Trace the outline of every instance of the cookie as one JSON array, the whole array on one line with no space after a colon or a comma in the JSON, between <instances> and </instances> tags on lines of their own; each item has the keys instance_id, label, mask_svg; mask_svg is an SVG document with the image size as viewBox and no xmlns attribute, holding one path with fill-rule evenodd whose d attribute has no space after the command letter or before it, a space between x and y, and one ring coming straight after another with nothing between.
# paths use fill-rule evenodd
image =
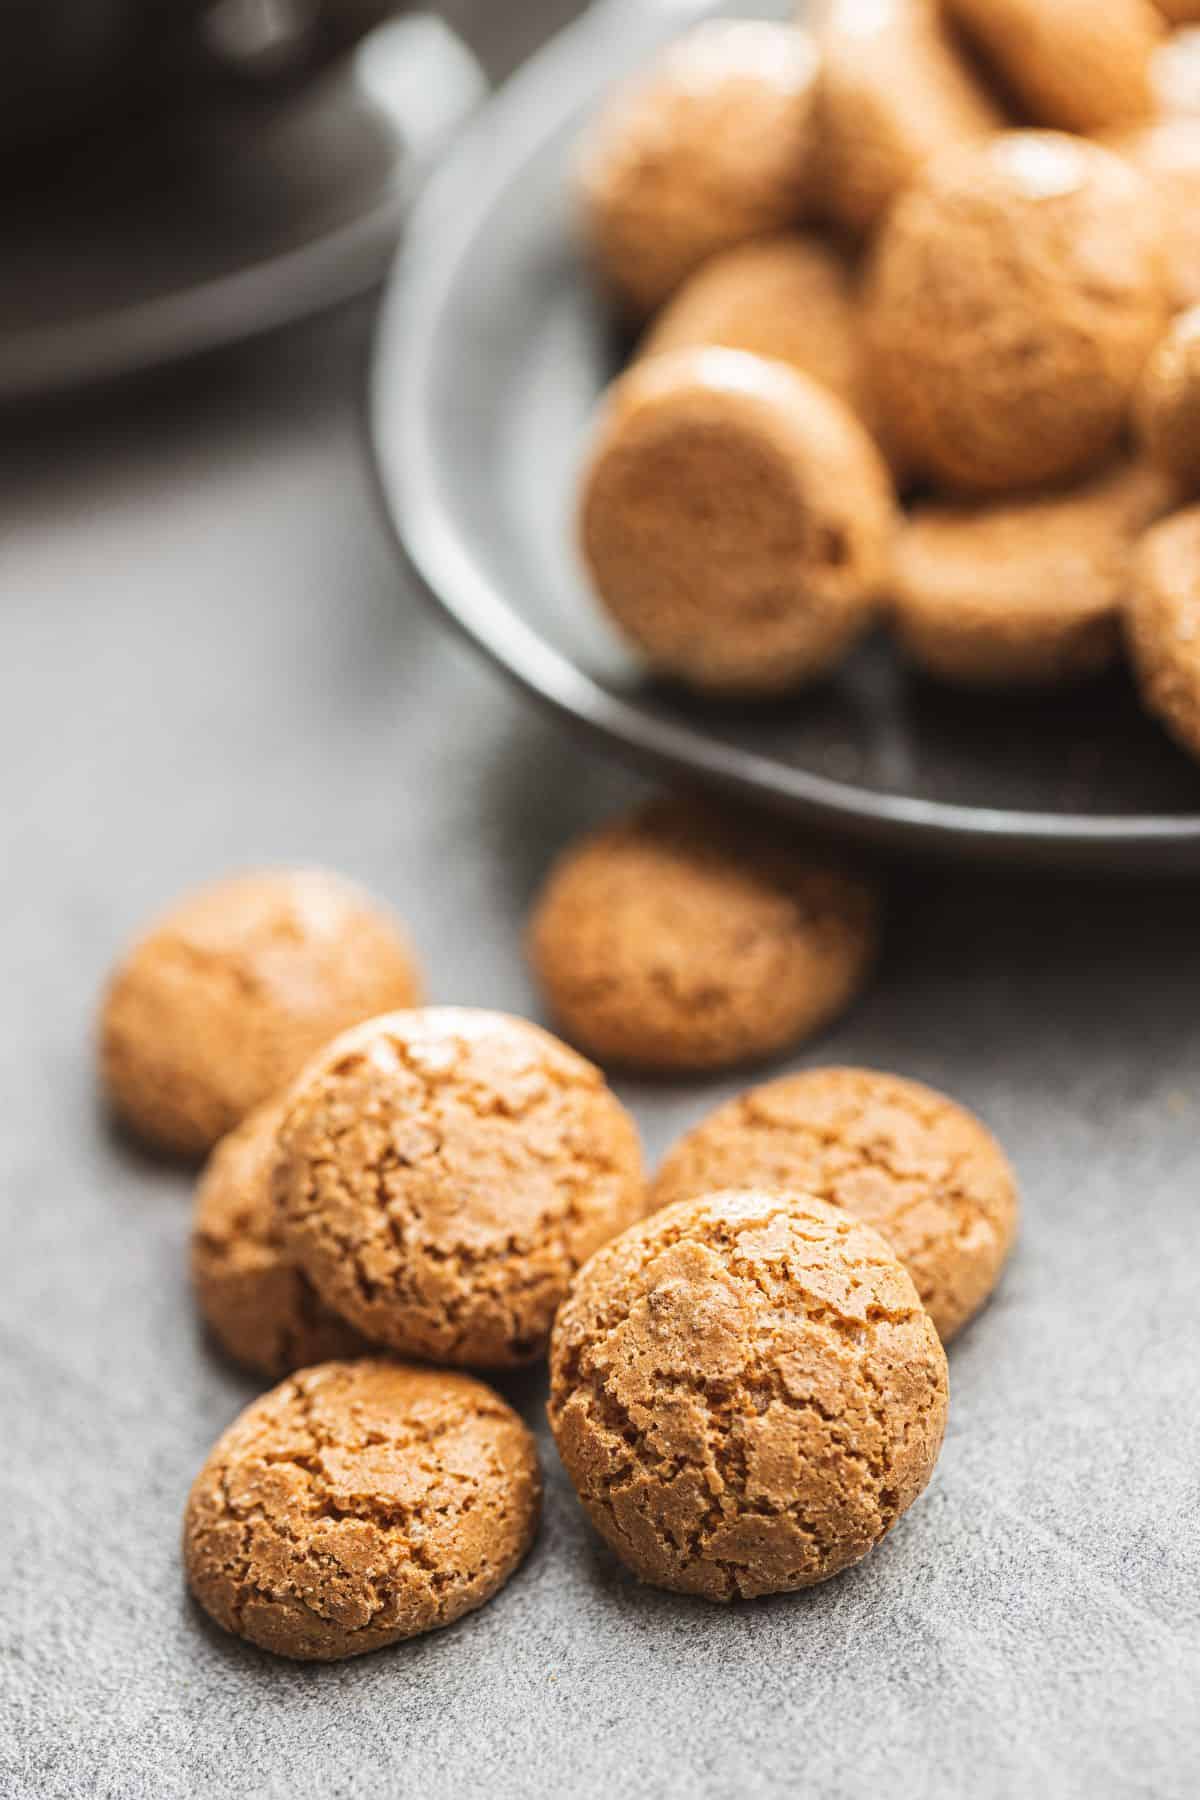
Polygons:
<instances>
[{"instance_id":1,"label":"cookie","mask_svg":"<svg viewBox=\"0 0 1200 1800\"><path fill-rule=\"evenodd\" d=\"M1158 9L1171 23L1178 24L1200 22L1200 0L1155 0Z\"/></svg>"},{"instance_id":2,"label":"cookie","mask_svg":"<svg viewBox=\"0 0 1200 1800\"><path fill-rule=\"evenodd\" d=\"M1200 303L1200 118L1179 117L1163 119L1109 136L1108 146L1128 159L1149 184L1158 199L1164 226L1170 301L1173 307L1184 308Z\"/></svg>"},{"instance_id":3,"label":"cookie","mask_svg":"<svg viewBox=\"0 0 1200 1800\"><path fill-rule=\"evenodd\" d=\"M488 1601L511 1576L532 1544L540 1508L540 1474L533 1437L515 1413L490 1388L464 1375L368 1360L330 1363L305 1370L254 1401L216 1443L191 1490L184 1521L183 1552L187 1582L200 1605L224 1629L278 1655L301 1660L328 1661L356 1656L451 1623Z\"/></svg>"},{"instance_id":4,"label":"cookie","mask_svg":"<svg viewBox=\"0 0 1200 1800\"><path fill-rule=\"evenodd\" d=\"M1126 620L1127 639L1143 702L1185 750L1200 757L1200 506L1193 506L1156 525L1143 539L1138 552Z\"/></svg>"},{"instance_id":5,"label":"cookie","mask_svg":"<svg viewBox=\"0 0 1200 1800\"><path fill-rule=\"evenodd\" d=\"M530 959L552 1012L567 1035L602 1061L660 1072L715 1070L765 1056L820 1030L847 1006L862 985L876 953L879 902L871 888L824 856L789 840L785 827L736 817L713 806L669 798L653 801L572 846L553 869L534 909L529 936Z\"/></svg>"},{"instance_id":6,"label":"cookie","mask_svg":"<svg viewBox=\"0 0 1200 1800\"><path fill-rule=\"evenodd\" d=\"M1140 438L1150 458L1171 479L1183 497L1192 498L1200 495L1200 306L1179 316L1150 359L1143 375L1136 401L1135 412Z\"/></svg>"},{"instance_id":7,"label":"cookie","mask_svg":"<svg viewBox=\"0 0 1200 1800\"><path fill-rule=\"evenodd\" d=\"M893 208L881 232L869 285L866 319L873 388L889 431L913 467L945 485L988 493L1032 487L1080 473L1114 447L1145 359L1165 328L1169 310L1164 236L1153 194L1127 162L1102 146L1053 132L1013 132L936 160Z\"/></svg>"},{"instance_id":8,"label":"cookie","mask_svg":"<svg viewBox=\"0 0 1200 1800\"><path fill-rule=\"evenodd\" d=\"M878 1233L846 1213L807 1195L739 1191L670 1205L599 1252L581 1271L556 1322L551 1349L550 1421L562 1459L596 1530L642 1581L719 1601L796 1589L824 1580L858 1561L880 1542L926 1486L940 1451L947 1409L946 1355L911 1280Z\"/></svg>"},{"instance_id":9,"label":"cookie","mask_svg":"<svg viewBox=\"0 0 1200 1800\"><path fill-rule=\"evenodd\" d=\"M677 351L640 361L613 386L596 428L581 489L580 530L583 552L597 594L609 615L655 670L705 693L744 696L777 694L829 671L871 624L885 580L894 521L894 494L881 454L853 413L831 393L782 363L719 347Z\"/></svg>"},{"instance_id":10,"label":"cookie","mask_svg":"<svg viewBox=\"0 0 1200 1800\"><path fill-rule=\"evenodd\" d=\"M1011 0L946 0L948 13L1022 103L1033 123L1082 134L1148 116L1153 112L1152 59L1166 27L1151 0Z\"/></svg>"},{"instance_id":11,"label":"cookie","mask_svg":"<svg viewBox=\"0 0 1200 1800\"><path fill-rule=\"evenodd\" d=\"M543 1355L554 1313L575 1271L593 1250L643 1214L646 1196L636 1127L595 1068L537 1026L504 1015L461 1008L433 1008L381 1017L337 1039L312 1061L289 1093L279 1135L276 1195L286 1244L324 1301L375 1343L422 1360L479 1367L513 1367Z\"/></svg>"},{"instance_id":12,"label":"cookie","mask_svg":"<svg viewBox=\"0 0 1200 1800\"><path fill-rule=\"evenodd\" d=\"M364 1352L366 1341L320 1301L284 1246L271 1188L282 1105L277 1099L257 1109L215 1146L197 1188L192 1235L192 1282L203 1317L226 1352L243 1366L274 1379L300 1367Z\"/></svg>"},{"instance_id":13,"label":"cookie","mask_svg":"<svg viewBox=\"0 0 1200 1800\"><path fill-rule=\"evenodd\" d=\"M581 229L588 255L600 279L631 315L642 318L660 306L707 257L748 239L787 228L803 216L809 205L816 56L810 38L797 28L765 22L717 20L696 27L668 47L652 66L609 100L586 138L578 180Z\"/></svg>"},{"instance_id":14,"label":"cookie","mask_svg":"<svg viewBox=\"0 0 1200 1800\"><path fill-rule=\"evenodd\" d=\"M1085 678L1110 666L1121 653L1121 610L1128 593L1133 552L1138 535L1175 503L1174 485L1146 461L1123 461L1070 490L994 502L929 505L915 509L895 544L892 622L897 639L911 662L938 679L975 686L1047 686Z\"/></svg>"},{"instance_id":15,"label":"cookie","mask_svg":"<svg viewBox=\"0 0 1200 1800\"><path fill-rule=\"evenodd\" d=\"M991 1295L1015 1236L1019 1201L1012 1172L999 1145L977 1118L941 1094L916 1082L865 1069L823 1068L787 1076L753 1089L723 1106L686 1134L666 1156L651 1191L654 1205L666 1206L724 1189L780 1190L811 1194L854 1215L880 1233L907 1270L944 1344L950 1340Z\"/></svg>"},{"instance_id":16,"label":"cookie","mask_svg":"<svg viewBox=\"0 0 1200 1800\"><path fill-rule=\"evenodd\" d=\"M259 1104L273 1096L316 1048L337 1032L369 1015L419 1001L421 984L409 946L397 922L360 888L336 875L316 869L278 869L235 876L187 895L162 916L118 964L103 1000L99 1031L101 1077L113 1109L142 1140L169 1153L202 1155Z\"/></svg>"},{"instance_id":17,"label":"cookie","mask_svg":"<svg viewBox=\"0 0 1200 1800\"><path fill-rule=\"evenodd\" d=\"M822 59L816 99L818 185L822 210L854 234L874 228L898 194L910 185L930 156L1005 128L1006 117L948 34L937 0L876 0L864 7L861 0L832 0L817 41Z\"/></svg>"}]
</instances>

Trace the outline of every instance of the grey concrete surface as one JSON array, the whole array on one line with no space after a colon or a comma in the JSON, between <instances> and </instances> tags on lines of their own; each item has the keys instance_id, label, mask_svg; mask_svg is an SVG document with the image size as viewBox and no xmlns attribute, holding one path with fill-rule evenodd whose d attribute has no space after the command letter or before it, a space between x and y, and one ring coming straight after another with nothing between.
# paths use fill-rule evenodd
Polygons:
<instances>
[{"instance_id":1,"label":"grey concrete surface","mask_svg":"<svg viewBox=\"0 0 1200 1800\"><path fill-rule=\"evenodd\" d=\"M90 1037L95 999L109 960L146 914L187 884L250 861L317 858L372 882L408 916L438 998L537 1012L518 946L526 902L556 847L632 793L633 780L566 741L452 644L401 585L370 503L353 404L366 335L360 314L241 356L7 428L0 486L0 1481L0 1794L11 1800L450 1796L1154 1796L1192 1795L1200 1752L1200 1354L1195 1293L1200 1256L1200 908L1195 887L1085 886L897 870L881 974L859 1008L795 1062L856 1061L895 1068L945 1087L982 1112L1012 1151L1027 1197L1023 1238L996 1300L953 1349L950 1435L931 1489L878 1554L836 1582L807 1594L723 1610L636 1588L589 1534L544 1431L540 1376L506 1384L540 1434L549 1484L544 1529L529 1563L490 1607L447 1632L347 1665L307 1669L276 1662L212 1629L183 1594L177 1540L186 1487L212 1440L255 1389L213 1354L194 1322L185 1273L190 1175L152 1162L110 1133L94 1095ZM652 1155L739 1081L654 1087L624 1083Z\"/></svg>"}]
</instances>

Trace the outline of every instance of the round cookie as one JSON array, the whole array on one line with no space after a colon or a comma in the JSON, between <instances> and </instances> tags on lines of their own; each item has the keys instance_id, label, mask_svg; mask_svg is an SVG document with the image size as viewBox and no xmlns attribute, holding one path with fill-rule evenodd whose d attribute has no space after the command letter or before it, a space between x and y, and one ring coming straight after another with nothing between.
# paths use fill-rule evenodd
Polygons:
<instances>
[{"instance_id":1,"label":"round cookie","mask_svg":"<svg viewBox=\"0 0 1200 1800\"><path fill-rule=\"evenodd\" d=\"M908 1276L876 1231L808 1195L739 1191L671 1205L598 1252L580 1273L557 1319L551 1346L550 1421L562 1460L597 1531L642 1581L719 1601L796 1589L822 1581L858 1561L879 1543L927 1484L940 1450L948 1405L945 1352Z\"/></svg>"},{"instance_id":2,"label":"round cookie","mask_svg":"<svg viewBox=\"0 0 1200 1800\"><path fill-rule=\"evenodd\" d=\"M818 183L822 207L834 220L857 234L874 228L896 196L910 185L930 156L1005 128L1006 118L948 35L937 0L874 0L865 8L861 0L831 0L819 37L821 64L816 103Z\"/></svg>"},{"instance_id":3,"label":"round cookie","mask_svg":"<svg viewBox=\"0 0 1200 1800\"><path fill-rule=\"evenodd\" d=\"M1173 116L1110 136L1108 146L1129 160L1158 196L1164 226L1171 305L1182 308L1200 303L1200 118Z\"/></svg>"},{"instance_id":4,"label":"round cookie","mask_svg":"<svg viewBox=\"0 0 1200 1800\"><path fill-rule=\"evenodd\" d=\"M1135 414L1142 443L1151 458L1188 499L1200 495L1200 306L1178 317L1148 362L1136 399Z\"/></svg>"},{"instance_id":5,"label":"round cookie","mask_svg":"<svg viewBox=\"0 0 1200 1800\"><path fill-rule=\"evenodd\" d=\"M568 1036L602 1060L658 1072L714 1070L765 1056L823 1028L855 997L874 959L878 932L878 900L871 888L819 854L788 841L785 827L755 823L697 803L668 798L654 801L571 846L551 872L534 910L528 937L531 961L554 1015Z\"/></svg>"},{"instance_id":6,"label":"round cookie","mask_svg":"<svg viewBox=\"0 0 1200 1800\"><path fill-rule=\"evenodd\" d=\"M1124 160L1101 146L1055 132L1012 132L938 159L894 207L880 235L869 287L866 319L874 387L887 428L913 466L948 486L987 492L1033 487L1080 472L1114 446L1145 359L1165 328L1168 312L1166 256L1161 220L1150 189Z\"/></svg>"},{"instance_id":7,"label":"round cookie","mask_svg":"<svg viewBox=\"0 0 1200 1800\"><path fill-rule=\"evenodd\" d=\"M1138 535L1175 503L1173 484L1146 461L1122 462L1076 488L1009 501L932 505L916 509L896 539L891 624L909 660L938 679L975 686L1047 686L1085 678L1111 665L1121 653L1121 610L1128 593L1132 558Z\"/></svg>"},{"instance_id":8,"label":"round cookie","mask_svg":"<svg viewBox=\"0 0 1200 1800\"><path fill-rule=\"evenodd\" d=\"M1200 757L1200 506L1193 506L1154 526L1139 547L1126 622L1127 638L1143 702L1185 750Z\"/></svg>"},{"instance_id":9,"label":"round cookie","mask_svg":"<svg viewBox=\"0 0 1200 1800\"><path fill-rule=\"evenodd\" d=\"M345 1034L312 1061L290 1091L280 1129L276 1198L288 1247L324 1301L374 1342L423 1360L482 1367L514 1367L543 1355L555 1311L576 1269L595 1248L643 1214L646 1196L636 1127L595 1068L541 1029L523 1020L489 1012L447 1007L392 1014Z\"/></svg>"},{"instance_id":10,"label":"round cookie","mask_svg":"<svg viewBox=\"0 0 1200 1800\"><path fill-rule=\"evenodd\" d=\"M1020 100L1035 123L1081 134L1149 116L1153 112L1152 59L1166 26L1150 0L1032 0L947 0L948 12Z\"/></svg>"},{"instance_id":11,"label":"round cookie","mask_svg":"<svg viewBox=\"0 0 1200 1800\"><path fill-rule=\"evenodd\" d=\"M164 914L118 964L103 1000L99 1030L101 1078L114 1110L141 1139L170 1153L203 1155L258 1104L274 1095L312 1052L340 1029L379 1012L417 1003L422 985L400 925L360 888L336 875L317 869L278 869L238 875L189 894Z\"/></svg>"},{"instance_id":12,"label":"round cookie","mask_svg":"<svg viewBox=\"0 0 1200 1800\"><path fill-rule=\"evenodd\" d=\"M580 496L582 549L597 593L610 616L656 670L703 692L741 696L778 694L833 667L872 622L886 577L895 502L887 466L862 425L834 395L784 364L729 349L678 350L638 362L614 385L596 428Z\"/></svg>"},{"instance_id":13,"label":"round cookie","mask_svg":"<svg viewBox=\"0 0 1200 1800\"><path fill-rule=\"evenodd\" d=\"M656 1206L670 1205L724 1189L782 1190L814 1195L876 1228L905 1267L944 1344L950 1340L991 1295L1015 1236L1019 1201L1012 1172L998 1144L978 1119L940 1093L900 1077L863 1069L827 1068L786 1076L751 1090L722 1106L685 1135L665 1157L651 1193Z\"/></svg>"},{"instance_id":14,"label":"round cookie","mask_svg":"<svg viewBox=\"0 0 1200 1800\"><path fill-rule=\"evenodd\" d=\"M341 1357L357 1355L367 1348L364 1339L322 1303L284 1246L272 1189L282 1105L277 1099L255 1110L215 1147L204 1170L196 1194L192 1238L192 1281L201 1312L221 1345L238 1363L274 1379L298 1368Z\"/></svg>"},{"instance_id":15,"label":"round cookie","mask_svg":"<svg viewBox=\"0 0 1200 1800\"><path fill-rule=\"evenodd\" d=\"M461 1374L409 1368L383 1361L333 1362L303 1371L253 1402L217 1442L192 1487L184 1519L183 1550L187 1581L196 1599L221 1627L273 1653L300 1660L328 1661L352 1657L454 1622L492 1597L519 1566L535 1535L540 1507L540 1474L533 1437L515 1413L487 1386Z\"/></svg>"},{"instance_id":16,"label":"round cookie","mask_svg":"<svg viewBox=\"0 0 1200 1800\"><path fill-rule=\"evenodd\" d=\"M605 284L634 316L651 314L707 257L747 239L785 228L800 219L809 204L816 57L810 38L797 28L763 21L717 19L694 28L667 48L646 71L610 99L587 136L580 169L579 194L582 232L592 263Z\"/></svg>"}]
</instances>

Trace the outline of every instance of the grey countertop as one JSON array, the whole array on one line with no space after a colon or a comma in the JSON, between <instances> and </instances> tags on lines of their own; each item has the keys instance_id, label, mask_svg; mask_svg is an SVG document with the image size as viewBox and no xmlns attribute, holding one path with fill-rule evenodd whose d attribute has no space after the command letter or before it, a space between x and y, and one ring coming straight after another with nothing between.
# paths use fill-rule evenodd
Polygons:
<instances>
[{"instance_id":1,"label":"grey countertop","mask_svg":"<svg viewBox=\"0 0 1200 1800\"><path fill-rule=\"evenodd\" d=\"M1179 1795L1194 1793L1200 1745L1200 1404L1200 1017L1196 888L1082 886L897 870L882 971L861 1006L795 1062L864 1061L933 1081L980 1110L1013 1153L1026 1194L1025 1232L997 1299L953 1349L950 1435L931 1489L879 1552L840 1580L806 1594L722 1610L635 1587L589 1534L543 1428L541 1376L505 1384L540 1433L548 1477L545 1525L530 1561L494 1603L453 1629L347 1665L303 1668L274 1661L212 1629L183 1594L177 1546L182 1500L210 1442L255 1390L204 1343L186 1289L189 1175L145 1159L109 1133L93 1091L90 1032L96 993L113 953L149 911L192 882L251 861L318 858L372 882L409 918L438 998L537 1012L518 944L525 905L554 849L629 796L634 781L570 743L477 668L405 591L372 508L355 411L367 324L360 312L246 353L8 427L0 491L0 985L8 1031L0 1040L0 1518L0 1793L16 1800L190 1796L741 1795ZM740 1081L622 1086L653 1154Z\"/></svg>"}]
</instances>

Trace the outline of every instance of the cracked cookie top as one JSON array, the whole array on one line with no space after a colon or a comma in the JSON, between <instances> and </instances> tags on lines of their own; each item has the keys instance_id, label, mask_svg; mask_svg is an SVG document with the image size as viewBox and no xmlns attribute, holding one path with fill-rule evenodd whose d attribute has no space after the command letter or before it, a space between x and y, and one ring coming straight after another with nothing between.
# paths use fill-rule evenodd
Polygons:
<instances>
[{"instance_id":1,"label":"cracked cookie top","mask_svg":"<svg viewBox=\"0 0 1200 1800\"><path fill-rule=\"evenodd\" d=\"M874 958L879 901L871 887L823 855L789 840L786 833L714 807L670 797L652 802L594 832L567 850L552 871L535 909L528 938L531 959L555 1015L568 1035L602 1060L653 1070L713 1070L764 1056L825 1026L857 992Z\"/></svg>"},{"instance_id":2,"label":"cracked cookie top","mask_svg":"<svg viewBox=\"0 0 1200 1800\"><path fill-rule=\"evenodd\" d=\"M337 1032L372 1015L420 1001L421 983L401 927L370 895L341 877L319 869L278 869L243 874L193 892L173 906L125 956L111 978L100 1018L100 1057L103 1082L115 1109L139 1137L174 1154L200 1155L293 1077L308 1057Z\"/></svg>"},{"instance_id":3,"label":"cracked cookie top","mask_svg":"<svg viewBox=\"0 0 1200 1800\"><path fill-rule=\"evenodd\" d=\"M986 1300L997 1280L1015 1234L1019 1204L1013 1174L999 1145L978 1119L945 1096L914 1081L867 1069L827 1068L786 1076L755 1088L725 1104L685 1135L665 1157L652 1190L655 1204L665 1205L727 1188L784 1188L816 1195L877 1228L906 1267L944 1342L949 1340Z\"/></svg>"},{"instance_id":4,"label":"cracked cookie top","mask_svg":"<svg viewBox=\"0 0 1200 1800\"><path fill-rule=\"evenodd\" d=\"M356 1655L452 1622L489 1599L511 1575L532 1543L540 1507L540 1475L533 1437L511 1408L482 1383L460 1374L413 1369L383 1361L335 1362L304 1371L252 1403L216 1443L191 1490L183 1526L187 1582L201 1605L222 1627L274 1653L304 1660L331 1660Z\"/></svg>"},{"instance_id":5,"label":"cracked cookie top","mask_svg":"<svg viewBox=\"0 0 1200 1800\"><path fill-rule=\"evenodd\" d=\"M484 1367L514 1366L543 1354L555 1311L577 1269L595 1249L644 1213L645 1193L637 1129L596 1068L541 1029L523 1020L492 1012L447 1007L392 1014L345 1034L313 1060L286 1098L275 1193L288 1246L323 1299L375 1342L424 1360Z\"/></svg>"},{"instance_id":6,"label":"cracked cookie top","mask_svg":"<svg viewBox=\"0 0 1200 1800\"><path fill-rule=\"evenodd\" d=\"M192 1275L197 1298L206 1321L226 1352L241 1364L275 1379L294 1369L359 1353L368 1347L356 1331L322 1303L284 1245L270 1181L276 1156L280 1103L270 1102L256 1110L215 1147L197 1187L192 1236Z\"/></svg>"},{"instance_id":7,"label":"cracked cookie top","mask_svg":"<svg viewBox=\"0 0 1200 1800\"><path fill-rule=\"evenodd\" d=\"M718 1600L799 1588L823 1580L859 1560L880 1541L926 1485L941 1448L948 1396L945 1354L911 1280L877 1232L840 1210L806 1195L742 1190L670 1205L598 1252L581 1272L556 1320L551 1349L550 1420L562 1459L597 1530L641 1580Z\"/></svg>"}]
</instances>

